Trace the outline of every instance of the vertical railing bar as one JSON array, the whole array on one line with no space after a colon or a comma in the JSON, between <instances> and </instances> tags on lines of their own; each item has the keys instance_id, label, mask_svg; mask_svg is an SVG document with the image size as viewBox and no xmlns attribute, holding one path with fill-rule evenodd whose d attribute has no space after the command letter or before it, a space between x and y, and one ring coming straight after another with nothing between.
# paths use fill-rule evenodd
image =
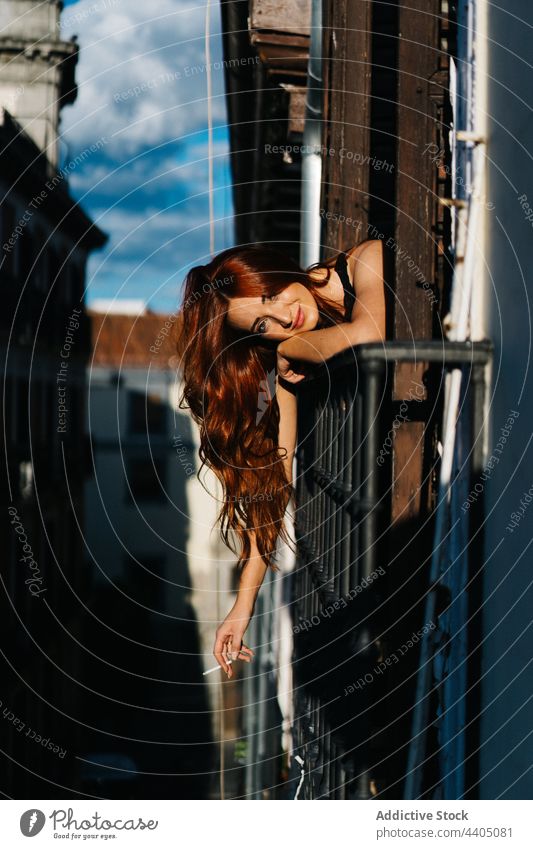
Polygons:
<instances>
[{"instance_id":1,"label":"vertical railing bar","mask_svg":"<svg viewBox=\"0 0 533 849\"><path fill-rule=\"evenodd\" d=\"M333 510L332 521L332 530L334 589L335 596L338 598L340 594L341 576L341 554L340 547L342 517L340 508L337 498L332 499L332 506ZM339 485L339 475L340 465L339 461L340 445L339 431L340 421L340 396L338 383L336 383L333 398L333 451L332 472L335 484Z\"/></svg>"},{"instance_id":2,"label":"vertical railing bar","mask_svg":"<svg viewBox=\"0 0 533 849\"><path fill-rule=\"evenodd\" d=\"M354 426L352 430L352 445L350 446L351 456L352 482L351 489L354 496L359 496L361 488L361 444L363 439L362 428L362 394L360 390L354 394ZM359 515L351 515L350 554L350 589L355 588L360 582L359 542L360 538L359 527L360 520Z\"/></svg>"},{"instance_id":3,"label":"vertical railing bar","mask_svg":"<svg viewBox=\"0 0 533 849\"><path fill-rule=\"evenodd\" d=\"M376 544L377 510L374 505L377 501L378 489L377 458L379 431L378 408L379 387L381 383L382 365L378 362L367 361L364 365L365 379L364 416L365 438L364 463L364 495L366 503L369 507L366 511L362 522L361 535L361 541L363 557L362 562L362 577L368 578L375 566L376 558Z\"/></svg>"},{"instance_id":4,"label":"vertical railing bar","mask_svg":"<svg viewBox=\"0 0 533 849\"><path fill-rule=\"evenodd\" d=\"M317 481L317 534L318 540L317 555L322 562L324 546L323 544L324 536L324 494L322 488ZM325 412L323 403L319 403L319 415L316 427L319 438L318 441L320 450L316 459L319 469L323 468L324 460L324 447L325 443L324 426L324 422ZM318 577L318 571L315 566L315 573Z\"/></svg>"},{"instance_id":5,"label":"vertical railing bar","mask_svg":"<svg viewBox=\"0 0 533 849\"><path fill-rule=\"evenodd\" d=\"M333 587L334 573L332 529L333 507L333 502L331 498L331 494L329 490L325 490L325 511L324 534L324 557L325 573L324 578L327 583L327 590L329 595ZM331 388L326 403L326 456L324 465L326 472L331 473L333 465L333 455L334 451L333 432L334 414L332 394Z\"/></svg>"},{"instance_id":6,"label":"vertical railing bar","mask_svg":"<svg viewBox=\"0 0 533 849\"><path fill-rule=\"evenodd\" d=\"M352 486L352 459L351 459L353 440L353 423L354 411L353 396L350 388L348 385L345 394L345 428L343 436L343 479L346 493ZM350 588L351 560L352 553L350 548L351 534L351 518L347 508L347 502L342 511L343 555L343 562L342 591L344 595L348 594Z\"/></svg>"}]
</instances>

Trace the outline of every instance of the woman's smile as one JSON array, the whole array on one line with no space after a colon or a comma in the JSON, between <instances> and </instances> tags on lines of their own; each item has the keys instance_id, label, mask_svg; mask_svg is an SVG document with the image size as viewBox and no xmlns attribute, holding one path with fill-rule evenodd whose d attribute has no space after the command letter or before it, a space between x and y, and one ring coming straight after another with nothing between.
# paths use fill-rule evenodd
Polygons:
<instances>
[{"instance_id":1,"label":"woman's smile","mask_svg":"<svg viewBox=\"0 0 533 849\"><path fill-rule=\"evenodd\" d=\"M305 316L300 306L298 304L298 307L295 321L292 329L295 330L299 328L303 323L305 319Z\"/></svg>"}]
</instances>

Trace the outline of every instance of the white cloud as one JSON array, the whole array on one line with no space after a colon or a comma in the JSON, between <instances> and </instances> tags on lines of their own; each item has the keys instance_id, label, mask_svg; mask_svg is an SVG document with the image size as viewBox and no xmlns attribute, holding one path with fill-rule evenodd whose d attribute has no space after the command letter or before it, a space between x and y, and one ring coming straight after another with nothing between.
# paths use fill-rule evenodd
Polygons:
<instances>
[{"instance_id":1,"label":"white cloud","mask_svg":"<svg viewBox=\"0 0 533 849\"><path fill-rule=\"evenodd\" d=\"M157 157L153 154L136 159L126 164L111 165L107 163L100 163L72 172L69 182L71 187L80 195L93 190L100 194L113 194L116 198L123 197L133 189L149 192L163 189L175 191L181 188L181 196L189 193L194 194L207 190L208 184L207 144L187 148L186 161L178 160L176 153ZM217 173L227 164L229 157L226 142L220 142L213 145L214 168Z\"/></svg>"},{"instance_id":2,"label":"white cloud","mask_svg":"<svg viewBox=\"0 0 533 849\"><path fill-rule=\"evenodd\" d=\"M61 129L71 157L101 137L112 140L69 175L70 187L96 222L111 237L103 250L92 255L88 265L89 299L121 292L121 296L154 299L164 308L174 308L187 266L206 261L208 248L207 149L206 137L207 117L204 35L205 4L195 6L183 0L161 0L153 7L129 0L81 0L63 11L63 37L79 34L80 57L76 73L79 94L75 103L62 111ZM221 66L221 36L211 38L213 71L213 126L225 125L224 81ZM227 173L227 143L214 141L215 190L218 176ZM216 249L224 247L231 223L216 224ZM211 33L220 33L219 6L212 6ZM215 209L220 208L221 192L215 191Z\"/></svg>"},{"instance_id":3,"label":"white cloud","mask_svg":"<svg viewBox=\"0 0 533 849\"><path fill-rule=\"evenodd\" d=\"M79 33L80 55L77 70L78 96L76 102L62 111L62 132L71 145L79 148L100 137L111 138L109 154L126 159L147 148L171 139L178 140L207 126L207 77L205 72L191 73L188 69L205 66L204 43L205 4L195 6L185 0L159 0L155 6L123 0L81 0L63 13L63 35L68 38L75 32ZM224 123L225 111L223 71L212 69L214 124ZM220 25L218 7L214 5L211 15L211 61L213 65L221 60Z\"/></svg>"}]
</instances>

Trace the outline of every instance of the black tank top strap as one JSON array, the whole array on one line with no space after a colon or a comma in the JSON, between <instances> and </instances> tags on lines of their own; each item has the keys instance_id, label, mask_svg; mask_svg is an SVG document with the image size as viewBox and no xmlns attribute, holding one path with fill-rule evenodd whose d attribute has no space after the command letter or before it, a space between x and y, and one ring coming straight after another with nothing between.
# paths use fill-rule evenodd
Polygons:
<instances>
[{"instance_id":1,"label":"black tank top strap","mask_svg":"<svg viewBox=\"0 0 533 849\"><path fill-rule=\"evenodd\" d=\"M350 321L353 308L356 298L354 290L349 277L347 259L345 252L340 252L335 263L335 269L343 285L344 293L345 321Z\"/></svg>"}]
</instances>

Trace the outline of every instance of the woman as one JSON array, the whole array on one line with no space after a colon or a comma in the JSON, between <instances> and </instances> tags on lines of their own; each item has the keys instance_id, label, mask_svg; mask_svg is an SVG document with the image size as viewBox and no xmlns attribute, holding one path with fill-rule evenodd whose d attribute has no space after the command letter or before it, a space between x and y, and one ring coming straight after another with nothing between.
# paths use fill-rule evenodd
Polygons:
<instances>
[{"instance_id":1,"label":"woman","mask_svg":"<svg viewBox=\"0 0 533 849\"><path fill-rule=\"evenodd\" d=\"M292 492L292 466L297 434L295 384L304 379L311 364L320 364L353 345L385 339L385 296L383 274L383 248L381 240L367 240L347 252L303 271L289 256L261 244L229 249L214 257L209 264L193 268L187 275L182 305L178 345L185 388L180 404L185 401L200 429L200 458L220 479L225 496L219 516L223 540L239 557L241 572L237 600L216 634L214 656L229 678L233 676L229 660L251 661L254 653L242 640L254 610L256 597L268 567L276 569L274 562L277 537L287 540L283 517Z\"/></svg>"}]
</instances>

